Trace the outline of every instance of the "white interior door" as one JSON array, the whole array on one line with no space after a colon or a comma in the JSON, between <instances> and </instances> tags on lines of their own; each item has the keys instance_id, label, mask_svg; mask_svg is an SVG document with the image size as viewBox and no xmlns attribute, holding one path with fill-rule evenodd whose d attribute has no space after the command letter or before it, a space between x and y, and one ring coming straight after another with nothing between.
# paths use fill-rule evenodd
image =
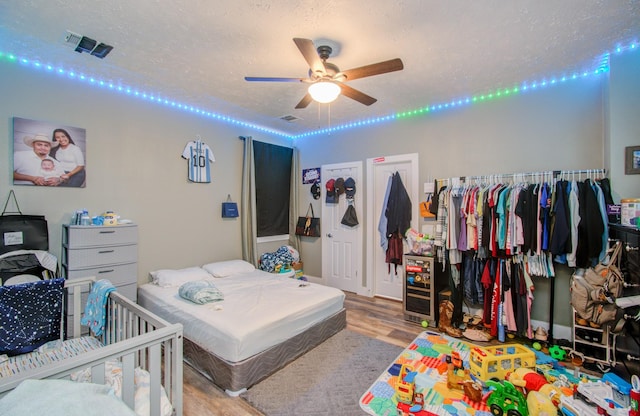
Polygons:
<instances>
[{"instance_id":1,"label":"white interior door","mask_svg":"<svg viewBox=\"0 0 640 416\"><path fill-rule=\"evenodd\" d=\"M412 216L411 227L418 229L419 180L418 159L418 154L409 154L375 158L367 160L367 176L371 181L367 196L367 204L368 232L371 237L367 239L367 284L372 295L393 299L402 300L402 286L403 272L402 267L398 266L397 271L393 265L389 266L386 262L386 253L381 245L382 238L384 238L378 229L380 218L384 213L384 199L389 179L395 172L399 173L403 183L411 200L412 206Z\"/></svg>"},{"instance_id":2,"label":"white interior door","mask_svg":"<svg viewBox=\"0 0 640 416\"><path fill-rule=\"evenodd\" d=\"M362 286L362 256L364 251L362 242L363 228L364 185L362 172L363 168L362 162L349 162L340 164L324 165L321 168L322 185L324 189L321 199L322 203L321 229L322 235L322 277L327 279L327 285L346 291L357 293ZM345 180L351 176L355 181L356 189L354 200L354 206L360 224L354 227L349 227L340 223L348 206L345 194L341 195L337 204L326 204L326 191L325 184L330 179L336 179L341 177Z\"/></svg>"}]
</instances>

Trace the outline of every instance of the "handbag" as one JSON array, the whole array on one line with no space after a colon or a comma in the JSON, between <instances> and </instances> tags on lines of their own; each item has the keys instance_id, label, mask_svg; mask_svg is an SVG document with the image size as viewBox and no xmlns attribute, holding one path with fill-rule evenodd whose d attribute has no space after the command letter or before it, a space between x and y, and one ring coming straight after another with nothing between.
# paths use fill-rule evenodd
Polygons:
<instances>
[{"instance_id":1,"label":"handbag","mask_svg":"<svg viewBox=\"0 0 640 416\"><path fill-rule=\"evenodd\" d=\"M358 225L359 223L357 218L357 214L355 208L353 204L349 204L341 221L341 224L345 225L349 227L354 227Z\"/></svg>"},{"instance_id":2,"label":"handbag","mask_svg":"<svg viewBox=\"0 0 640 416\"><path fill-rule=\"evenodd\" d=\"M307 211L306 216L299 216L297 222L296 227L295 234L301 236L320 237L320 218L314 217L313 207L311 202Z\"/></svg>"},{"instance_id":3,"label":"handbag","mask_svg":"<svg viewBox=\"0 0 640 416\"><path fill-rule=\"evenodd\" d=\"M581 318L597 325L609 324L616 320L618 313L618 308L615 302L617 298L621 296L624 288L624 282L620 267L622 244L618 241L610 252L611 254L606 264L600 263L594 267L586 269L579 269L572 275L570 288L571 292L571 303L577 315Z\"/></svg>"},{"instance_id":4,"label":"handbag","mask_svg":"<svg viewBox=\"0 0 640 416\"><path fill-rule=\"evenodd\" d=\"M47 222L44 216L40 215L25 215L21 212L13 190L11 190L4 207L2 214L0 214L0 254L17 250L39 250L48 251L49 247L48 230ZM15 204L17 211L13 211L7 212L7 206L12 198Z\"/></svg>"},{"instance_id":5,"label":"handbag","mask_svg":"<svg viewBox=\"0 0 640 416\"><path fill-rule=\"evenodd\" d=\"M229 193L227 200L227 201L222 203L222 217L225 218L234 218L239 216L238 208L236 202L231 202L231 198Z\"/></svg>"},{"instance_id":6,"label":"handbag","mask_svg":"<svg viewBox=\"0 0 640 416\"><path fill-rule=\"evenodd\" d=\"M426 218L434 218L435 216L431 211L432 202L433 201L430 200L426 201L420 202L419 206L420 212L421 217Z\"/></svg>"}]
</instances>

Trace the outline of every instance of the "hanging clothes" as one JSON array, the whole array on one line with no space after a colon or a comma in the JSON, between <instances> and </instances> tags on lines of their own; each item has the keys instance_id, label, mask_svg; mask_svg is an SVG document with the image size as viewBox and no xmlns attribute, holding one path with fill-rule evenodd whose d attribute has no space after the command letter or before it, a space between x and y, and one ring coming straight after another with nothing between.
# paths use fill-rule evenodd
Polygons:
<instances>
[{"instance_id":1,"label":"hanging clothes","mask_svg":"<svg viewBox=\"0 0 640 416\"><path fill-rule=\"evenodd\" d=\"M446 270L445 261L450 264L449 281L454 309L460 310L464 300L472 304L482 304L484 313L483 321L494 336L504 335L504 330L532 338L531 317L534 287L532 277L553 278L555 274L554 261L574 267L586 267L599 259L608 236L605 232L607 219L606 212L608 181L588 179L584 181L568 181L562 172L563 178L553 179L545 173L536 176L533 184L522 179L517 184L515 174L511 183L460 183L457 177L454 188L444 187L438 191L438 214L436 220L436 241L438 259L443 262L442 267Z\"/></svg>"},{"instance_id":2,"label":"hanging clothes","mask_svg":"<svg viewBox=\"0 0 640 416\"><path fill-rule=\"evenodd\" d=\"M389 241L389 245L386 252L386 261L389 266L394 263L396 270L398 265L402 264L402 244L405 232L411 227L411 201L407 192L403 184L399 173L395 172L392 177L388 200L384 211L387 221L386 236Z\"/></svg>"},{"instance_id":3,"label":"hanging clothes","mask_svg":"<svg viewBox=\"0 0 640 416\"><path fill-rule=\"evenodd\" d=\"M388 202L391 189L392 181L392 175L388 179L388 180L383 201L383 205L380 217L378 226L378 230L380 235L380 245L386 253L388 247L387 228L387 224L386 209Z\"/></svg>"}]
</instances>

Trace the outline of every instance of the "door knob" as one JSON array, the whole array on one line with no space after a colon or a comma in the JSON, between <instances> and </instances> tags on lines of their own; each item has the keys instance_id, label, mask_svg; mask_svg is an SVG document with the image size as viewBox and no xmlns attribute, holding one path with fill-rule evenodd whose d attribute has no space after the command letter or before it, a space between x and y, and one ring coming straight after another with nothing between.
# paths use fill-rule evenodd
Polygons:
<instances>
[{"instance_id":1,"label":"door knob","mask_svg":"<svg viewBox=\"0 0 640 416\"><path fill-rule=\"evenodd\" d=\"M333 237L331 233L329 233L328 232L327 237L332 238Z\"/></svg>"}]
</instances>

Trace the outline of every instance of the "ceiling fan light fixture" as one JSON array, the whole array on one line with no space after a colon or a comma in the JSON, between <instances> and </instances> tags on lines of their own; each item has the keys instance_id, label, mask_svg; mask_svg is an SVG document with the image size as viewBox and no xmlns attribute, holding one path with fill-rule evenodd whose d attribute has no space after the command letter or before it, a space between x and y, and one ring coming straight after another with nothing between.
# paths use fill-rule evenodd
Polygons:
<instances>
[{"instance_id":1,"label":"ceiling fan light fixture","mask_svg":"<svg viewBox=\"0 0 640 416\"><path fill-rule=\"evenodd\" d=\"M308 92L314 100L320 103L329 103L334 101L339 95L342 89L336 83L328 81L319 81L309 85Z\"/></svg>"}]
</instances>

